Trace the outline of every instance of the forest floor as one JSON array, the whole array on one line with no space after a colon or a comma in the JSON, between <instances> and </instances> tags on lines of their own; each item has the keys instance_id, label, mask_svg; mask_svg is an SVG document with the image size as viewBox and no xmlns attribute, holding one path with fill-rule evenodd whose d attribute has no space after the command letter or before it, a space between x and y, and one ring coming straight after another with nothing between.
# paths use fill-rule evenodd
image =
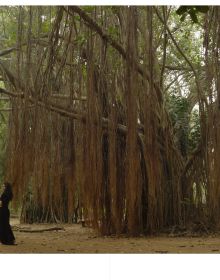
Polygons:
<instances>
[{"instance_id":1,"label":"forest floor","mask_svg":"<svg viewBox=\"0 0 220 280\"><path fill-rule=\"evenodd\" d=\"M0 253L220 253L220 234L192 237L172 237L168 236L148 237L131 238L121 237L99 237L90 229L77 224L70 225L70 224L53 225L49 224L34 224L28 225L19 223L18 219L11 219L11 223L16 239L17 246L9 246L0 244ZM54 227L59 227L63 229L57 230L46 231Z\"/></svg>"}]
</instances>

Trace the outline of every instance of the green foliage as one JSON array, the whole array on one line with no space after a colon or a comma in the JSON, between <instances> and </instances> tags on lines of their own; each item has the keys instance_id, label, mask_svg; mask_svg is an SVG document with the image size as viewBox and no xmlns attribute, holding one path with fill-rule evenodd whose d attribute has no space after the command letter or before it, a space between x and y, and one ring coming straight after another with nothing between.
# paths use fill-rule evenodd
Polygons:
<instances>
[{"instance_id":1,"label":"green foliage","mask_svg":"<svg viewBox=\"0 0 220 280\"><path fill-rule=\"evenodd\" d=\"M189 140L189 144L190 150L194 150L197 146L200 139L201 134L200 131L200 124L199 111L196 109L192 111L190 123L191 128L190 126Z\"/></svg>"},{"instance_id":2,"label":"green foliage","mask_svg":"<svg viewBox=\"0 0 220 280\"><path fill-rule=\"evenodd\" d=\"M42 22L42 32L45 33L49 33L51 26L51 22L50 24L49 20L46 20Z\"/></svg>"},{"instance_id":3,"label":"green foliage","mask_svg":"<svg viewBox=\"0 0 220 280\"><path fill-rule=\"evenodd\" d=\"M118 34L118 27L116 26L110 26L108 29L108 34L112 36L113 37L117 36Z\"/></svg>"},{"instance_id":4,"label":"green foliage","mask_svg":"<svg viewBox=\"0 0 220 280\"><path fill-rule=\"evenodd\" d=\"M209 8L208 6L180 6L177 10L176 12L180 17L181 15L180 20L183 21L184 21L187 15L190 15L191 19L192 19L193 23L198 23L198 15L199 13L203 13L204 14L208 12Z\"/></svg>"},{"instance_id":5,"label":"green foliage","mask_svg":"<svg viewBox=\"0 0 220 280\"><path fill-rule=\"evenodd\" d=\"M179 144L180 149L185 151L193 151L197 146L199 142L200 138L200 122L199 113L198 109L194 109L191 114L189 111L189 107L190 105L186 97L178 96L173 94L168 98L166 106L167 106L168 110L174 129L175 136L177 140L176 140Z\"/></svg>"},{"instance_id":6,"label":"green foliage","mask_svg":"<svg viewBox=\"0 0 220 280\"><path fill-rule=\"evenodd\" d=\"M84 34L78 34L75 39L75 41L78 45L82 46L86 41L87 40Z\"/></svg>"},{"instance_id":7,"label":"green foliage","mask_svg":"<svg viewBox=\"0 0 220 280\"><path fill-rule=\"evenodd\" d=\"M91 13L95 10L95 6L83 6L83 8L82 8L85 12L90 13Z\"/></svg>"},{"instance_id":8,"label":"green foliage","mask_svg":"<svg viewBox=\"0 0 220 280\"><path fill-rule=\"evenodd\" d=\"M202 45L203 43L203 30L202 26L197 24L193 24L193 23L190 17L186 17L185 21L181 22L175 8L171 8L170 17L169 15L168 24L170 29L174 37L180 48L195 67L197 70L200 64L201 65L205 63L204 58ZM185 60L174 45L170 41L168 36L168 43L166 49L166 65L176 66L180 68L189 68L189 67ZM158 25L155 37L158 36L157 44L160 46L157 49L157 57L161 65L162 64L163 54L163 48L159 43L161 31ZM183 89L184 88L189 91L187 88L190 83L192 83L192 78L189 78L189 72L185 72L182 77L181 87L184 83ZM167 86L178 72L171 71L167 70L165 73L164 81ZM170 88L170 92L176 89L178 94L180 93L178 87L178 81ZM165 76L169 73L170 77Z\"/></svg>"},{"instance_id":9,"label":"green foliage","mask_svg":"<svg viewBox=\"0 0 220 280\"><path fill-rule=\"evenodd\" d=\"M184 117L184 115L188 110L189 106L189 102L188 102L187 98L177 95L176 95L173 94L168 97L168 102L167 107L168 105L168 111L170 112L171 116L171 118L173 122L174 123L179 120L179 119Z\"/></svg>"}]
</instances>

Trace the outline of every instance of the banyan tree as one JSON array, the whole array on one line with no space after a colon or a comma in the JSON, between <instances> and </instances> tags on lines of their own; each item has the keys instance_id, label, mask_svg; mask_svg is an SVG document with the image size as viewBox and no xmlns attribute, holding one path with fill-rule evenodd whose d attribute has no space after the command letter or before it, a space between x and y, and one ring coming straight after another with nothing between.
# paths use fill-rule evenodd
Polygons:
<instances>
[{"instance_id":1,"label":"banyan tree","mask_svg":"<svg viewBox=\"0 0 220 280\"><path fill-rule=\"evenodd\" d=\"M22 206L21 219L26 222L75 222L83 218L85 223L105 235L124 233L128 235L151 234L175 225L186 225L198 219L208 227L218 227L220 211L220 197L219 178L220 174L219 147L220 128L219 107L220 81L219 77L220 11L219 7L209 7L206 13L201 13L203 41L202 51L204 60L203 65L196 65L187 56L175 36L182 23L178 17L179 25L171 27L169 19L175 12L173 7L132 6L104 7L100 6L90 7L67 6L61 7L29 7L21 6L16 9L16 43L0 53L0 68L4 86L0 89L1 95L7 96L11 108L8 113L8 127L6 159L6 179L13 183L16 203ZM189 82L186 98L188 106L178 123L173 121L168 104L173 84L177 82L180 75ZM194 149L186 149L183 126L189 125L194 106L198 107L199 138ZM181 63L175 67L168 65L168 56L174 53Z\"/></svg>"}]
</instances>

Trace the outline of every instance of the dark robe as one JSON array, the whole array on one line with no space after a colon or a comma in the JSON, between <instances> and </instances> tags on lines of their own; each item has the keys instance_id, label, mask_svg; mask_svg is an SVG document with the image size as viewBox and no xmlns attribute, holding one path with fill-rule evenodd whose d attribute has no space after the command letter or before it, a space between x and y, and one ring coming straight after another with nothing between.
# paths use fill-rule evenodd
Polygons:
<instances>
[{"instance_id":1,"label":"dark robe","mask_svg":"<svg viewBox=\"0 0 220 280\"><path fill-rule=\"evenodd\" d=\"M12 201L12 193L11 191L6 189L1 196L0 199L2 201L2 205L0 208L0 240L2 244L7 244L9 245L14 244L15 238L10 225L9 222L10 216L10 212L8 208L8 206L11 199Z\"/></svg>"}]
</instances>

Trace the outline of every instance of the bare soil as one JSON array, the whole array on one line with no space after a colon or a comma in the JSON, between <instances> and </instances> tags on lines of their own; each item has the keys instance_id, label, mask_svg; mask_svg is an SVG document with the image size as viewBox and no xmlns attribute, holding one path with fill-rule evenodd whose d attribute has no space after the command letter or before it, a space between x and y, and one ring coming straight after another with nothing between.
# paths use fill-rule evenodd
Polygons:
<instances>
[{"instance_id":1,"label":"bare soil","mask_svg":"<svg viewBox=\"0 0 220 280\"><path fill-rule=\"evenodd\" d=\"M90 229L77 224L70 225L70 224L53 225L49 224L33 224L29 225L25 224L19 224L18 219L11 219L11 224L13 228L16 239L17 246L9 246L0 244L0 253L220 253L220 234L211 236L191 237L171 237L167 236L153 237L127 238L123 237L99 237ZM61 230L43 231L46 229L50 229L54 227L59 227L64 228Z\"/></svg>"}]
</instances>

